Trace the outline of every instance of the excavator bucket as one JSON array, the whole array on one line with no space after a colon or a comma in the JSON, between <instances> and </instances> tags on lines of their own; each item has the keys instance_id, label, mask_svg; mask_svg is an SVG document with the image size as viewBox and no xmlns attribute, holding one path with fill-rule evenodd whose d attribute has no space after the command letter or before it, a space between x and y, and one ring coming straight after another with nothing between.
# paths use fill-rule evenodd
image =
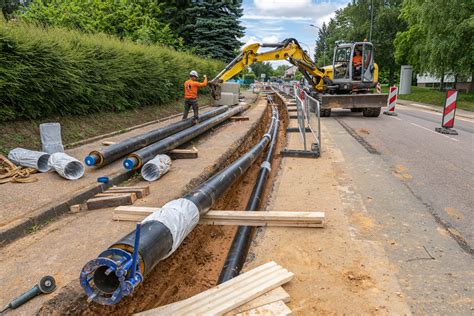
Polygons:
<instances>
[{"instance_id":1,"label":"excavator bucket","mask_svg":"<svg viewBox=\"0 0 474 316\"><path fill-rule=\"evenodd\" d=\"M385 107L387 103L388 94L352 94L348 95L322 95L321 100L321 109L338 108L348 109L355 108L376 108Z\"/></svg>"},{"instance_id":2,"label":"excavator bucket","mask_svg":"<svg viewBox=\"0 0 474 316\"><path fill-rule=\"evenodd\" d=\"M219 100L221 97L221 89L222 91L221 83L211 82L209 82L209 86L211 91L211 95L214 100Z\"/></svg>"}]
</instances>

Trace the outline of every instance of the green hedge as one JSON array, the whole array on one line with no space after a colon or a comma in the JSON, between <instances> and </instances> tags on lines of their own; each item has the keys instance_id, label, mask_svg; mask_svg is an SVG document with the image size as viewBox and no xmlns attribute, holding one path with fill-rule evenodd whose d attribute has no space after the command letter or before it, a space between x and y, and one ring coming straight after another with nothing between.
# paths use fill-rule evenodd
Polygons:
<instances>
[{"instance_id":1,"label":"green hedge","mask_svg":"<svg viewBox=\"0 0 474 316\"><path fill-rule=\"evenodd\" d=\"M57 28L45 28L17 22L7 22L0 19L0 121L20 119L33 119L55 115L78 115L103 111L118 111L154 104L159 105L176 99L182 95L183 83L187 78L190 70L194 69L203 74L214 75L224 66L221 62L199 58L187 53L177 52L166 47L139 45L128 41L119 40L103 34L89 35Z\"/></svg>"}]
</instances>

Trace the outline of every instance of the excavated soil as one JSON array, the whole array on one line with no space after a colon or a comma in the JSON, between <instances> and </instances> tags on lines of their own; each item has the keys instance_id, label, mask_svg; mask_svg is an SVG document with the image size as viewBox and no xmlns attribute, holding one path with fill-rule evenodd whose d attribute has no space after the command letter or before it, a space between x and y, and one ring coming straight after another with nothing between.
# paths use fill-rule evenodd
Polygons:
<instances>
[{"instance_id":1,"label":"excavated soil","mask_svg":"<svg viewBox=\"0 0 474 316\"><path fill-rule=\"evenodd\" d=\"M94 303L88 304L84 293L76 282L67 286L62 292L43 306L39 312L40 315L84 314L104 315L108 314L121 315L128 315L175 302L189 297L215 286L237 227L231 226L199 226L193 230L180 247L171 257L164 260L147 276L142 286L137 289L133 296L124 298L119 305L111 306L104 306ZM244 210L256 179L261 164L257 161L238 182L234 185L214 204L213 209ZM275 176L280 163L280 151L286 144L285 129L288 123L287 112L280 107L280 126L277 145L272 166L272 171L268 180L262 205L266 203ZM239 157L259 141L268 128L271 112L268 108L259 125L227 161L227 166Z\"/></svg>"}]
</instances>

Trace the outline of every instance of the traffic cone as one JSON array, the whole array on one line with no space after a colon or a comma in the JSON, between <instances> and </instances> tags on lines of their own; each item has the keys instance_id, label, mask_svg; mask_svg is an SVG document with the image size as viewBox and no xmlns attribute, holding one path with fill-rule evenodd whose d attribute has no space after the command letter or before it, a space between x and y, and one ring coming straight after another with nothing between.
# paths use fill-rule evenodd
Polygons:
<instances>
[{"instance_id":1,"label":"traffic cone","mask_svg":"<svg viewBox=\"0 0 474 316\"><path fill-rule=\"evenodd\" d=\"M390 87L390 89L389 96L387 101L388 105L388 110L384 110L383 114L392 116L396 116L398 115L395 111L395 107L397 99L398 89L397 87Z\"/></svg>"},{"instance_id":2,"label":"traffic cone","mask_svg":"<svg viewBox=\"0 0 474 316\"><path fill-rule=\"evenodd\" d=\"M439 128L435 128L435 132L436 131L443 134L458 135L457 131L453 129L456 109L457 103L457 99L458 91L454 89L447 90L445 103L442 120L441 127Z\"/></svg>"}]
</instances>

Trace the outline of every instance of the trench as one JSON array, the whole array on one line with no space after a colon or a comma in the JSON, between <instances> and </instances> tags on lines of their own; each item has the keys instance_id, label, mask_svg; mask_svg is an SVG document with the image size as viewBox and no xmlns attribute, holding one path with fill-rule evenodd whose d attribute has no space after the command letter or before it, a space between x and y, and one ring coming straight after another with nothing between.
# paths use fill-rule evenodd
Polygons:
<instances>
[{"instance_id":1,"label":"trench","mask_svg":"<svg viewBox=\"0 0 474 316\"><path fill-rule=\"evenodd\" d=\"M189 235L175 253L170 257L160 262L150 274L146 276L144 283L138 288L132 296L124 298L119 304L112 306L104 306L94 303L87 303L85 294L77 283L70 284L55 297L44 304L40 310L39 315L61 314L112 315L127 315L139 312L185 299L217 285L217 281L236 231L237 226L214 226L198 225ZM226 192L212 207L216 210L244 210L252 191L253 186L259 171L263 155L261 155L240 180L230 188ZM264 193L264 197L260 209L264 208L267 202L273 186L274 180L280 165L280 152L286 145L286 136L285 131L288 124L288 114L277 98L273 99L277 101L280 118L280 125L276 147L272 162L272 169ZM229 157L219 170L223 169L238 158L256 144L263 136L269 125L271 114L271 108L267 107L259 125ZM185 189L190 190L199 183L192 183Z\"/></svg>"}]
</instances>

